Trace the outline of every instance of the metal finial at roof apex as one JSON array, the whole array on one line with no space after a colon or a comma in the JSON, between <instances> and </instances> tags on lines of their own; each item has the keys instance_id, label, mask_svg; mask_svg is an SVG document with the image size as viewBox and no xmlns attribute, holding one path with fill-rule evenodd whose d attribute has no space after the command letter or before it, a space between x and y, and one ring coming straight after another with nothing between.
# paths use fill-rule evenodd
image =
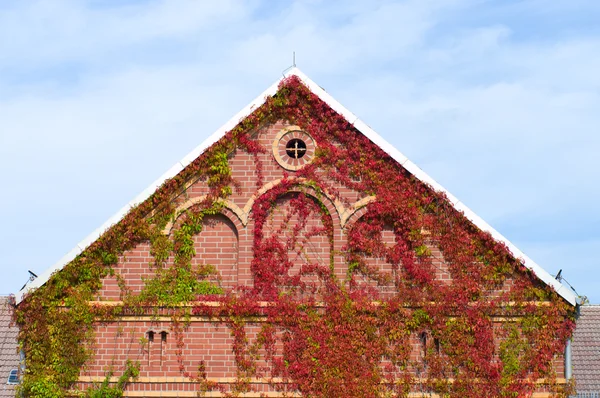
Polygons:
<instances>
[{"instance_id":1,"label":"metal finial at roof apex","mask_svg":"<svg viewBox=\"0 0 600 398\"><path fill-rule=\"evenodd\" d=\"M292 65L286 68L282 71L282 74L283 78L287 77L289 74L289 72L297 69L296 62L295 51L293 51L293 60Z\"/></svg>"}]
</instances>

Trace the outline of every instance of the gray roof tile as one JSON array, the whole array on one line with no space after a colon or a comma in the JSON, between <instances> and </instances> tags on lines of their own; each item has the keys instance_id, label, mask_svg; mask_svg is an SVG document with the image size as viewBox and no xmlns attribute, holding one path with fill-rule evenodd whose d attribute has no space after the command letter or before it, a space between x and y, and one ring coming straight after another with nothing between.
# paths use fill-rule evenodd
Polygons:
<instances>
[{"instance_id":1,"label":"gray roof tile","mask_svg":"<svg viewBox=\"0 0 600 398\"><path fill-rule=\"evenodd\" d=\"M0 398L11 397L15 397L14 388L16 386L7 384L8 377L11 369L17 369L19 366L19 358L17 344L17 336L18 330L16 326L11 324L12 318L12 308L9 303L9 297L0 296Z\"/></svg>"},{"instance_id":2,"label":"gray roof tile","mask_svg":"<svg viewBox=\"0 0 600 398\"><path fill-rule=\"evenodd\" d=\"M573 373L576 383L576 388L578 392L600 392L600 305L585 305L580 308L580 314L573 337L572 348L572 355Z\"/></svg>"}]
</instances>

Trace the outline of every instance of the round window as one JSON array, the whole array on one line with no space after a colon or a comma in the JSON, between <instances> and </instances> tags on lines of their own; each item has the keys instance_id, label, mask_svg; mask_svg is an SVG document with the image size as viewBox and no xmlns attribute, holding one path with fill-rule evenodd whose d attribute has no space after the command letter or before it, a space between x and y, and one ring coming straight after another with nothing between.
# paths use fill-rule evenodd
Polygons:
<instances>
[{"instance_id":1,"label":"round window","mask_svg":"<svg viewBox=\"0 0 600 398\"><path fill-rule=\"evenodd\" d=\"M297 126L290 126L281 130L277 135L273 143L273 153L276 160L281 166L288 170L298 170L311 161L315 151L316 146L314 140Z\"/></svg>"}]
</instances>

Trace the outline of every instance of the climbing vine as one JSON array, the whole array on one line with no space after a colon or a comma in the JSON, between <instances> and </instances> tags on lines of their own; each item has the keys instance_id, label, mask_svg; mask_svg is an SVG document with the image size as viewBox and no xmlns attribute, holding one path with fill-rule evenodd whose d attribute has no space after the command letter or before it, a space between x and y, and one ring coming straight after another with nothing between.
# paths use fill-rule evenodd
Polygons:
<instances>
[{"instance_id":1,"label":"climbing vine","mask_svg":"<svg viewBox=\"0 0 600 398\"><path fill-rule=\"evenodd\" d=\"M139 375L139 369L140 365L139 362L134 363L128 360L125 365L125 369L114 385L109 382L113 374L112 370L109 371L102 383L91 388L87 392L87 396L90 398L119 398L123 396L123 392L127 385L129 383Z\"/></svg>"},{"instance_id":2,"label":"climbing vine","mask_svg":"<svg viewBox=\"0 0 600 398\"><path fill-rule=\"evenodd\" d=\"M82 368L93 358L95 324L116 322L123 313L143 314L149 308L170 313L180 373L196 383L199 394L216 390L229 397L252 391L252 379L264 378L277 390L318 397L408 395L409 391L459 397L523 397L541 389L564 396L570 391L556 379L555 358L560 355L574 327L574 309L513 257L507 247L476 227L450 204L446 197L415 178L310 91L295 76L284 80L277 93L173 178L169 180L39 288L27 295L14 312L27 367L20 390L27 397L65 397L74 389ZM256 188L263 187L265 150L254 137L259 129L281 120L300 127L318 143L312 162L256 197L251 210L253 234L252 285L228 291L219 286L217 269L209 264L194 265L194 236L202 231L204 218L222 213L225 199L244 188L233 176L229 160L240 150L254 157ZM210 369L201 361L195 369L186 369L183 359L184 339L190 316L216 317L230 329L237 381L227 387L209 380ZM147 277L140 292L134 294L117 270L124 253L145 242L150 245L152 277ZM347 245L336 247L336 227L328 202L348 203L343 191L373 197L345 227ZM140 369L133 360L108 370L106 381L83 392L89 396L119 396ZM93 302L106 277L117 278L123 302L108 307ZM208 186L208 195L181 213L174 203L198 180ZM325 256L314 256L314 241L318 241ZM108 382L115 372L123 373L116 384ZM251 337L248 325L260 325ZM166 225L172 225L172 234L165 234ZM394 236L392 241L382 238L388 232ZM183 304L197 302L189 311ZM443 257L443 268L435 253Z\"/></svg>"}]
</instances>

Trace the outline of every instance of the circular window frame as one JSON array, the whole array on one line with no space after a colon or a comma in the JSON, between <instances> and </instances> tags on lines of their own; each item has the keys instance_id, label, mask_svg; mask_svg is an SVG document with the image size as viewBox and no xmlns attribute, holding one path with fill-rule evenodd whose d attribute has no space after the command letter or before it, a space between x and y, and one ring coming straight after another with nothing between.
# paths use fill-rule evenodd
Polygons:
<instances>
[{"instance_id":1,"label":"circular window frame","mask_svg":"<svg viewBox=\"0 0 600 398\"><path fill-rule=\"evenodd\" d=\"M291 171L296 171L302 168L307 164L311 162L315 152L316 144L310 135L309 135L298 126L289 126L279 131L274 140L272 146L273 154L277 163L285 169ZM303 156L296 158L289 156L287 146L291 140L300 140L304 142L306 146L306 149Z\"/></svg>"}]
</instances>

